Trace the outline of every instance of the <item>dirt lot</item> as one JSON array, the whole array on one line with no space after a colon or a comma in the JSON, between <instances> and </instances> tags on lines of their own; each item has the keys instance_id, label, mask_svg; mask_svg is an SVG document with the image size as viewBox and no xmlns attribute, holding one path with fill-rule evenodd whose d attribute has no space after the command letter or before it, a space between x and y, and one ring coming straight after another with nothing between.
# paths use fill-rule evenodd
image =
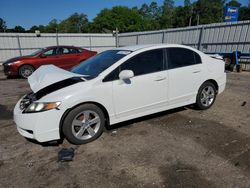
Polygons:
<instances>
[{"instance_id":1,"label":"dirt lot","mask_svg":"<svg viewBox=\"0 0 250 188\"><path fill-rule=\"evenodd\" d=\"M66 140L58 146L42 146L28 141L18 134L12 119L12 112L14 105L19 98L29 90L27 80L17 79L6 80L1 71L0 76L0 187L100 187L227 187L250 187L250 73L228 73L228 84L225 92L217 98L215 105L207 111L199 111L186 107L158 114L121 124L106 132L96 141L86 145L78 146L70 145ZM75 157L73 162L63 163L57 162L57 154L60 149L66 147L75 147ZM241 105L246 100L246 106Z\"/></svg>"}]
</instances>

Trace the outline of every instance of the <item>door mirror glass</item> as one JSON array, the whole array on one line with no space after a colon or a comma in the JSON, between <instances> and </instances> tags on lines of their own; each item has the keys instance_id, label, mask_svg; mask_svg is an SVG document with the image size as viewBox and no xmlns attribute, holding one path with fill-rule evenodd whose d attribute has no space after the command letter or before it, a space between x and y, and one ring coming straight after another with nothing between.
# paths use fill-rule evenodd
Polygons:
<instances>
[{"instance_id":1,"label":"door mirror glass","mask_svg":"<svg viewBox=\"0 0 250 188\"><path fill-rule=\"evenodd\" d=\"M124 70L119 73L119 78L122 80L126 80L131 78L134 77L134 72L131 70Z\"/></svg>"}]
</instances>

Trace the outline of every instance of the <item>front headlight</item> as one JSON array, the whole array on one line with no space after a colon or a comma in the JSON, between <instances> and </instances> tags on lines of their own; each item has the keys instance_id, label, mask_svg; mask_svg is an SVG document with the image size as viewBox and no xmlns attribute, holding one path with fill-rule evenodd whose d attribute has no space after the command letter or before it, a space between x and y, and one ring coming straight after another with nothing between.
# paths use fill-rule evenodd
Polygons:
<instances>
[{"instance_id":1,"label":"front headlight","mask_svg":"<svg viewBox=\"0 0 250 188\"><path fill-rule=\"evenodd\" d=\"M9 66L10 66L20 62L21 61L13 61L15 62L10 62L6 64Z\"/></svg>"},{"instance_id":2,"label":"front headlight","mask_svg":"<svg viewBox=\"0 0 250 188\"><path fill-rule=\"evenodd\" d=\"M24 110L24 113L32 113L45 111L54 109L58 109L58 108L61 103L62 102L34 102L28 106L27 109Z\"/></svg>"}]
</instances>

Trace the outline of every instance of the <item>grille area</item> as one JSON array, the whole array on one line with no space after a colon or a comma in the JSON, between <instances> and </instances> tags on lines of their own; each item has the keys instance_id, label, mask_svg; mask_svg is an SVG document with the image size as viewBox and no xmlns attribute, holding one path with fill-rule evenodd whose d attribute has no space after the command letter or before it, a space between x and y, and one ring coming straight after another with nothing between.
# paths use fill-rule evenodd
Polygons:
<instances>
[{"instance_id":1,"label":"grille area","mask_svg":"<svg viewBox=\"0 0 250 188\"><path fill-rule=\"evenodd\" d=\"M23 110L27 108L32 102L36 100L35 94L33 92L28 94L21 100L20 105L20 109Z\"/></svg>"}]
</instances>

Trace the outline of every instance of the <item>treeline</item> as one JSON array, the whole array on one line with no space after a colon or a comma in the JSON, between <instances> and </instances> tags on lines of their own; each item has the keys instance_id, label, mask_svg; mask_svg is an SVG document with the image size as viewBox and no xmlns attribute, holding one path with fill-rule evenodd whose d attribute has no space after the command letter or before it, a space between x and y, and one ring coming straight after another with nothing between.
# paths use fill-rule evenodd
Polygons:
<instances>
[{"instance_id":1,"label":"treeline","mask_svg":"<svg viewBox=\"0 0 250 188\"><path fill-rule=\"evenodd\" d=\"M246 20L250 20L250 0L248 6L243 6L236 0L232 0L228 2L225 0L198 0L192 3L190 0L184 0L184 6L174 6L174 0L164 0L163 6L159 6L155 1L149 4L144 4L140 7L129 8L125 6L116 6L110 9L102 9L93 20L92 22L89 21L87 15L80 13L75 13L63 21L59 21L55 19L51 20L46 26L42 25L35 25L26 31L22 26L17 26L13 28L7 28L4 20L0 18L0 32L25 32L32 33L38 30L43 33L53 33L57 32L62 33L108 33L117 28L121 32L128 32L152 30L171 28L183 27L202 24L207 24L221 22L224 20L224 10L227 5L235 6L240 8L239 21Z\"/></svg>"}]
</instances>

